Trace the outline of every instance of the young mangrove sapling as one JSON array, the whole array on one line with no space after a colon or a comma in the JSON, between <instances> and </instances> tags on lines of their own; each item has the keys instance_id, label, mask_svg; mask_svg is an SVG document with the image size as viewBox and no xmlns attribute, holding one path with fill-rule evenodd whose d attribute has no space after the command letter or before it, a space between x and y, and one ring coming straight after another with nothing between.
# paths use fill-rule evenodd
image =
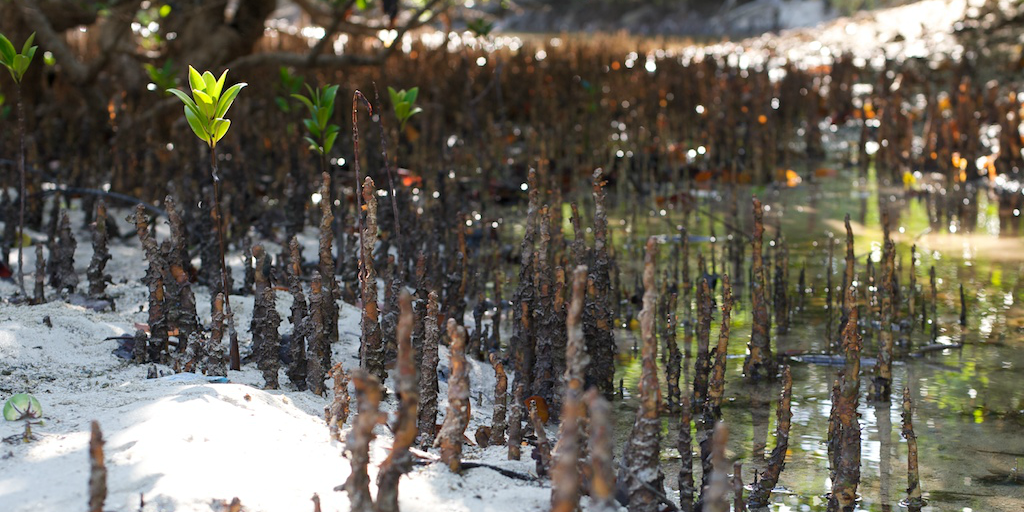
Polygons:
<instances>
[{"instance_id":1,"label":"young mangrove sapling","mask_svg":"<svg viewBox=\"0 0 1024 512\"><path fill-rule=\"evenodd\" d=\"M34 31L26 40L20 53L16 51L14 46L4 35L0 33L0 64L7 68L16 84L19 137L19 148L18 165L20 178L19 199L19 226L17 238L18 252L18 285L22 295L26 294L24 283L23 258L25 211L26 188L25 165L25 128L24 111L21 90L21 83L38 47L32 45L35 35Z\"/></svg>"},{"instance_id":2,"label":"young mangrove sapling","mask_svg":"<svg viewBox=\"0 0 1024 512\"><path fill-rule=\"evenodd\" d=\"M201 74L189 65L189 86L192 96L179 89L167 90L184 102L184 114L190 127L199 139L206 143L210 149L211 174L213 185L213 200L215 228L218 238L221 273L221 290L216 290L225 294L225 313L228 325L230 344L230 370L240 370L240 360L237 337L229 296L228 272L225 260L225 232L228 227L224 225L220 207L220 177L217 164L216 145L226 134L231 123L225 116L232 103L246 83L238 83L224 90L227 70L217 79L209 70Z\"/></svg>"}]
</instances>

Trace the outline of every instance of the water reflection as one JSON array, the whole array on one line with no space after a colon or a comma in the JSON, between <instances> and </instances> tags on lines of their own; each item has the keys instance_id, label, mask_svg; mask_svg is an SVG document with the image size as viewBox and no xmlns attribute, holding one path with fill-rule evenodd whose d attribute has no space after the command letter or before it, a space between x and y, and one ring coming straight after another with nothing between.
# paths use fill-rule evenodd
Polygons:
<instances>
[{"instance_id":1,"label":"water reflection","mask_svg":"<svg viewBox=\"0 0 1024 512\"><path fill-rule=\"evenodd\" d=\"M906 194L901 190L878 190L872 173L865 182L842 176L799 187L758 192L774 208L766 214L767 240L775 237L773 226L780 226L787 238L793 289L796 264L806 265L807 287L815 291L806 297L806 307L793 312L789 333L772 339L778 353L827 353L830 345L826 329L830 319L825 305L826 275L832 274L834 286L840 283L844 252L838 247L831 268L827 267L829 231L840 232L843 214L853 212L859 273L872 261L871 244L882 240L880 207L888 208L897 248L903 324L899 331L898 362L894 369L894 391L910 385L916 412L922 487L929 502L924 511L967 510L1020 510L1024 505L1024 480L1017 475L1018 459L1024 460L1024 395L1017 369L1024 365L1021 336L1024 332L1024 242L1020 238L1020 191L1014 195L971 185ZM826 365L794 363L793 416L789 456L779 484L793 494L774 493L772 510L825 510L824 495L830 487L825 438L830 407L829 392L838 368ZM728 457L743 462L748 484L752 472L762 468L774 426L778 392L772 386L756 389L744 385L739 370L750 332L749 289L737 288L735 295L744 299L734 307L723 415L730 429ZM906 494L906 444L893 424L901 425L900 407L861 401L862 471L859 511L895 511ZM697 202L709 214L731 220L732 201L709 193ZM917 244L916 318L905 318L909 289L910 247ZM877 355L877 311L863 318L864 357ZM694 241L691 254L712 252L702 238L711 234L707 217L687 226ZM640 365L626 354L618 373L627 391L635 388ZM728 270L746 278L748 257L739 258L727 247L717 247L718 258L729 258ZM627 436L635 408L630 398L616 404L622 423L617 430L621 441ZM629 215L621 216L627 221L615 238L627 245L638 233ZM932 343L936 342L961 347L926 351L913 358L906 354ZM966 327L959 325L961 282L968 300ZM667 452L663 468L668 475L677 472L678 459ZM691 382L693 357L685 358L682 382ZM666 417L665 444L675 446L675 431ZM936 290L933 301L927 272L935 266ZM619 331L620 345L632 345L633 334ZM736 198L750 197L752 189L737 186ZM750 226L747 213L729 222ZM685 322L679 322L684 330L677 338L688 347ZM861 389L867 389L870 378L864 378Z\"/></svg>"}]
</instances>

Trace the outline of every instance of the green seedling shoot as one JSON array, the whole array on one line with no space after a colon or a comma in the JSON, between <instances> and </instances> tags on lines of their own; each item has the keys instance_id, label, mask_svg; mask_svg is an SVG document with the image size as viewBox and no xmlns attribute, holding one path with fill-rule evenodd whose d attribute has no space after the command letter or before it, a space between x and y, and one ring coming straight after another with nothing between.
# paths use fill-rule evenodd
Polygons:
<instances>
[{"instance_id":1,"label":"green seedling shoot","mask_svg":"<svg viewBox=\"0 0 1024 512\"><path fill-rule=\"evenodd\" d=\"M303 138L309 143L309 149L320 154L323 165L334 144L340 129L338 125L330 123L334 110L334 103L339 85L333 85L322 89L318 87L314 90L307 83L306 87L309 92L309 96L295 94L291 95L300 101L309 111L310 117L303 119L303 123L310 135Z\"/></svg>"},{"instance_id":2,"label":"green seedling shoot","mask_svg":"<svg viewBox=\"0 0 1024 512\"><path fill-rule=\"evenodd\" d=\"M236 332L229 300L228 272L225 261L225 251L223 217L221 213L219 178L216 154L216 144L226 135L231 123L225 116L240 90L248 84L242 82L224 89L227 72L226 69L218 79L208 70L201 74L190 64L189 69L189 86L192 96L179 89L168 90L184 103L184 113L189 126L199 139L207 143L210 149L210 160L214 194L213 203L221 264L221 275L225 312L228 324L230 343L230 370L240 370L240 357Z\"/></svg>"},{"instance_id":3,"label":"green seedling shoot","mask_svg":"<svg viewBox=\"0 0 1024 512\"><path fill-rule=\"evenodd\" d=\"M228 110L241 89L248 84L240 83L231 86L225 92L223 89L225 82L227 70L217 79L209 70L201 74L189 65L189 86L192 93L191 97L183 91L178 89L171 89L167 91L178 97L185 105L184 113L188 124L196 135L213 149L218 141L222 139L230 127L230 121L225 117Z\"/></svg>"},{"instance_id":4,"label":"green seedling shoot","mask_svg":"<svg viewBox=\"0 0 1024 512\"><path fill-rule=\"evenodd\" d=\"M180 81L177 76L177 71L172 60L168 58L160 68L152 64L146 63L144 67L151 81L148 88L153 91L157 91L165 96L170 94L169 90L178 86Z\"/></svg>"},{"instance_id":5,"label":"green seedling shoot","mask_svg":"<svg viewBox=\"0 0 1024 512\"><path fill-rule=\"evenodd\" d=\"M486 38L494 28L494 23L486 21L482 18L478 18L467 22L467 29L474 33L475 36L479 38Z\"/></svg>"},{"instance_id":6,"label":"green seedling shoot","mask_svg":"<svg viewBox=\"0 0 1024 512\"><path fill-rule=\"evenodd\" d=\"M34 439L31 429L32 425L42 425L42 408L40 403L34 396L23 393L19 393L10 397L5 403L3 409L3 416L6 421L19 421L24 422L25 430L21 437L22 441L27 443Z\"/></svg>"},{"instance_id":7,"label":"green seedling shoot","mask_svg":"<svg viewBox=\"0 0 1024 512\"><path fill-rule=\"evenodd\" d=\"M335 99L339 86L335 85L314 89L306 84L309 96L296 93L291 95L303 104L309 112L309 117L303 119L303 123L309 135L303 137L309 144L309 149L319 155L321 172L328 173L327 165L328 155L333 147L340 130L339 126L330 122L334 112ZM335 233L336 240L341 240L341 228L340 219L336 217L333 226ZM336 187L341 183L335 179L333 182Z\"/></svg>"},{"instance_id":8,"label":"green seedling shoot","mask_svg":"<svg viewBox=\"0 0 1024 512\"><path fill-rule=\"evenodd\" d=\"M388 90L395 114L399 121L402 129L404 129L406 122L413 116L423 111L422 108L416 106L415 103L418 96L418 87L414 87L408 90L403 89L398 91L389 86Z\"/></svg>"},{"instance_id":9,"label":"green seedling shoot","mask_svg":"<svg viewBox=\"0 0 1024 512\"><path fill-rule=\"evenodd\" d=\"M299 93L304 83L303 77L292 73L287 67L283 66L279 68L279 77L278 82L275 86L277 94L274 99L275 103L279 110L287 114L292 112L293 106L289 101L289 98L294 96Z\"/></svg>"},{"instance_id":10,"label":"green seedling shoot","mask_svg":"<svg viewBox=\"0 0 1024 512\"><path fill-rule=\"evenodd\" d=\"M18 284L21 294L25 294L23 265L24 227L26 187L25 168L25 138L24 115L22 101L21 85L24 75L32 61L38 47L32 44L36 33L32 33L23 44L22 51L18 53L11 41L0 33L0 64L7 68L16 84L17 98L18 123L20 138L20 143L18 163L20 178L19 200L18 249Z\"/></svg>"},{"instance_id":11,"label":"green seedling shoot","mask_svg":"<svg viewBox=\"0 0 1024 512\"><path fill-rule=\"evenodd\" d=\"M21 83L22 79L30 64L38 47L32 45L35 36L35 32L28 37L23 46L22 51L18 53L11 41L2 34L0 34L0 63L6 67L17 84Z\"/></svg>"}]
</instances>

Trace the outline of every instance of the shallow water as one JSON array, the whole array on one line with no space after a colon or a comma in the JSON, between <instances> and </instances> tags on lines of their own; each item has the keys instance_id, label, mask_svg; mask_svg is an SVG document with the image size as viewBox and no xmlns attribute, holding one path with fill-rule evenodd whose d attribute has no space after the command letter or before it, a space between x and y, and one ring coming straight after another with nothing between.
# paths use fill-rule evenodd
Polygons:
<instances>
[{"instance_id":1,"label":"shallow water","mask_svg":"<svg viewBox=\"0 0 1024 512\"><path fill-rule=\"evenodd\" d=\"M907 296L910 245L917 243L918 310L929 301L928 268L935 266L938 279L938 343L964 345L916 357L896 356L892 405L871 403L863 397L870 384L871 367L862 367L860 413L862 436L860 510L899 510L906 495L906 441L900 437L903 387L909 385L915 408L914 425L918 440L921 484L931 511L1024 510L1024 479L1015 470L1024 459L1024 390L1018 383L1024 363L1024 239L1020 238L1021 217L1001 217L986 187L967 194L950 192L963 207L939 221L927 198L908 199L902 187L880 191L872 175L865 181L841 174L781 190L739 187L742 231L751 232L749 197L754 193L767 204L765 246L769 253L779 221L790 253L790 300L796 303L797 274L805 263L808 290L803 309L792 312L789 334L779 336L771 329L775 353L827 353L825 302L826 242L830 233L837 237L832 282L839 286L845 255L843 215L851 214L858 258L857 273L864 280L866 259L871 254L877 264L881 254L880 197L889 201L903 299ZM773 498L772 510L825 510L830 486L826 442L831 386L839 367L793 362L792 424L786 465ZM744 462L743 479L747 484L774 446L775 412L780 384L753 387L742 382L741 367L752 325L748 289L736 287L725 392L723 415L729 429L728 457ZM682 218L669 208L660 223L661 212L629 212L630 206L619 204L613 210L625 223L612 219L622 267L636 266L636 256L628 256L642 238L632 233L663 233ZM623 381L627 399L617 401L619 448L629 434L634 415L640 365L632 350L640 332L622 329L616 334L622 354L616 378ZM664 414L663 465L670 497L677 498L677 421ZM911 333L897 333L897 339L916 348L932 343L930 327L917 324ZM867 323L862 315L863 357L876 357L878 321ZM723 220L728 216L721 195L708 192L697 206ZM959 283L967 293L967 326L959 326ZM699 220L691 240L706 240L710 232L707 220ZM685 359L681 386L692 386L693 358ZM724 226L716 223L718 258L722 258ZM710 254L709 242L691 242L691 249ZM711 339L715 344L720 316L716 308ZM633 286L632 271L625 273L624 286ZM683 314L680 310L679 343L683 343ZM648 223L648 213L655 215L654 226L635 225ZM693 475L700 481L699 455ZM662 243L662 262L670 248Z\"/></svg>"}]
</instances>

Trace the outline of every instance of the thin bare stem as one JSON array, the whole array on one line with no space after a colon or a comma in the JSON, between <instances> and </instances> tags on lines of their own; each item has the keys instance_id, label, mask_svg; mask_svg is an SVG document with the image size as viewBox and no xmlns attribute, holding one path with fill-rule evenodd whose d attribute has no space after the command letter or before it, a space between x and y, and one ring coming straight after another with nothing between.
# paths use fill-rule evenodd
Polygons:
<instances>
[{"instance_id":1,"label":"thin bare stem","mask_svg":"<svg viewBox=\"0 0 1024 512\"><path fill-rule=\"evenodd\" d=\"M373 115L372 106L358 89L353 93L352 108L352 122L354 154L355 188L354 188L356 199L356 232L361 234L362 220L362 204L361 191L362 181L360 160L359 153L358 108L360 99L366 107L369 115ZM360 265L359 272L362 272L362 263L364 259L362 248L360 248Z\"/></svg>"},{"instance_id":2,"label":"thin bare stem","mask_svg":"<svg viewBox=\"0 0 1024 512\"><path fill-rule=\"evenodd\" d=\"M394 245L397 253L396 260L399 265L399 269L404 268L404 261L401 256L401 249L403 246L401 242L401 234L399 212L397 204L396 191L394 184L393 175L387 152L387 138L383 123L383 115L377 115L377 122L381 137L381 150L385 168L388 179L390 197L393 211L395 232L395 241ZM374 87L375 99L379 107L381 103L379 96L379 92L375 82L373 82ZM401 271L399 275L405 275Z\"/></svg>"},{"instance_id":3,"label":"thin bare stem","mask_svg":"<svg viewBox=\"0 0 1024 512\"><path fill-rule=\"evenodd\" d=\"M211 173L214 191L214 201L213 205L218 239L221 270L221 280L224 297L225 316L228 324L229 340L229 364L231 370L240 370L240 356L236 329L230 303L230 294L225 256L225 249L224 232L226 228L221 212L220 203L220 178L217 163L215 146L211 146L210 153Z\"/></svg>"},{"instance_id":4,"label":"thin bare stem","mask_svg":"<svg viewBox=\"0 0 1024 512\"><path fill-rule=\"evenodd\" d=\"M26 184L25 161L25 128L24 113L21 86L19 81L16 88L17 92L18 125L19 127L20 147L18 164L20 177L19 210L19 226L17 243L18 245L18 285L22 295L26 295L26 290L24 284L23 257Z\"/></svg>"}]
</instances>

